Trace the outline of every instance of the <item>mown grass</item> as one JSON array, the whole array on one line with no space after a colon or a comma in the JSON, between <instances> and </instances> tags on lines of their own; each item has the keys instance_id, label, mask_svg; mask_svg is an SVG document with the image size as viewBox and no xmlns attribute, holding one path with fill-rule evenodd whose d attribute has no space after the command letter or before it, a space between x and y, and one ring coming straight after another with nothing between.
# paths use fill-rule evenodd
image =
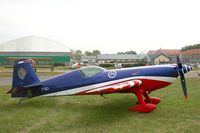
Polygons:
<instances>
[{"instance_id":1,"label":"mown grass","mask_svg":"<svg viewBox=\"0 0 200 133\"><path fill-rule=\"evenodd\" d=\"M199 71L200 69L200 68L194 67L193 66L193 71Z\"/></svg>"},{"instance_id":2,"label":"mown grass","mask_svg":"<svg viewBox=\"0 0 200 133\"><path fill-rule=\"evenodd\" d=\"M115 94L107 95L107 100L99 96L81 96L59 97L49 98L41 97L30 99L19 104L17 99L12 99L9 95L5 94L9 86L0 87L0 132L5 133L45 133L93 133L113 133L142 133L140 132L149 133L191 133L200 131L200 103L199 99L200 95L200 79L187 79L189 97L188 101L183 99L181 88L179 80L169 87L154 92L150 95L159 97L163 100L158 106L156 110L150 113L144 114L133 112L129 112L126 110L136 102L136 97L131 94Z\"/></svg>"},{"instance_id":3,"label":"mown grass","mask_svg":"<svg viewBox=\"0 0 200 133\"><path fill-rule=\"evenodd\" d=\"M63 74L63 72L37 72L36 74L40 76L55 76L61 74ZM10 79L13 75L13 73L9 72L0 72L0 78L4 78L8 77L9 78L10 76Z\"/></svg>"},{"instance_id":4,"label":"mown grass","mask_svg":"<svg viewBox=\"0 0 200 133\"><path fill-rule=\"evenodd\" d=\"M47 68L37 68L37 75L44 76L53 76L64 73L65 72L69 71L71 70L63 66L57 66L59 67L54 67L54 72L51 71L49 67L49 69ZM0 67L0 75L1 79L3 77L12 77L13 75L13 68L8 68Z\"/></svg>"}]
</instances>

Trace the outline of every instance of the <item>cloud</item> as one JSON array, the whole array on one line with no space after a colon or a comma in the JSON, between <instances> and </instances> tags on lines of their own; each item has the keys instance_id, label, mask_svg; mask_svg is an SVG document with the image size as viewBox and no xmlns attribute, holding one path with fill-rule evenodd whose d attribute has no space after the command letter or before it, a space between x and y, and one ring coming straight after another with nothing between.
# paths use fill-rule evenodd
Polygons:
<instances>
[{"instance_id":1,"label":"cloud","mask_svg":"<svg viewBox=\"0 0 200 133\"><path fill-rule=\"evenodd\" d=\"M130 0L102 0L100 1L88 0L81 1L73 0L7 0L5 1L0 1L0 43L7 39L7 41L12 38L14 39L21 36L36 35L45 37L56 40L67 45L72 48L76 49L89 50L98 49L106 53L115 53L118 51L123 51L134 50L139 51L151 49L168 48L179 48L185 45L199 42L200 26L199 27L200 20L198 16L200 9L198 8L199 2L195 1L185 2L186 1L170 0L166 1L154 0L151 1L147 0L134 1Z\"/></svg>"}]
</instances>

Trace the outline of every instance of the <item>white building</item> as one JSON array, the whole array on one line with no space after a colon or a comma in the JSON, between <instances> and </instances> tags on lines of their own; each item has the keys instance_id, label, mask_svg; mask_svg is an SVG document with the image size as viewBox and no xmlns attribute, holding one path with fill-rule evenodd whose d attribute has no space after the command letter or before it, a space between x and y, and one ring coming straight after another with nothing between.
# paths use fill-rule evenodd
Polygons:
<instances>
[{"instance_id":1,"label":"white building","mask_svg":"<svg viewBox=\"0 0 200 133\"><path fill-rule=\"evenodd\" d=\"M12 64L14 60L20 59L23 58L33 58L36 62L38 64L51 64L60 63L64 64L70 61L70 50L67 46L56 41L41 37L35 36L27 36L29 37L25 37L9 41L0 45L0 65L8 64Z\"/></svg>"}]
</instances>

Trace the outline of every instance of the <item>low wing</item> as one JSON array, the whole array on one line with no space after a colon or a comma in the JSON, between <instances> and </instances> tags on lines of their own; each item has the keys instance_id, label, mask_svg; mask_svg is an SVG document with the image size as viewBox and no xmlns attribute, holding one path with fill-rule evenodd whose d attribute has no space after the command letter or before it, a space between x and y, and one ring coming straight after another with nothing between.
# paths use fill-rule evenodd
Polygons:
<instances>
[{"instance_id":1,"label":"low wing","mask_svg":"<svg viewBox=\"0 0 200 133\"><path fill-rule=\"evenodd\" d=\"M140 80L129 80L131 81L126 81L110 85L109 85L102 87L86 91L86 92L83 93L87 94L107 94L112 93L121 92L128 89L140 86L142 83L142 81Z\"/></svg>"}]
</instances>

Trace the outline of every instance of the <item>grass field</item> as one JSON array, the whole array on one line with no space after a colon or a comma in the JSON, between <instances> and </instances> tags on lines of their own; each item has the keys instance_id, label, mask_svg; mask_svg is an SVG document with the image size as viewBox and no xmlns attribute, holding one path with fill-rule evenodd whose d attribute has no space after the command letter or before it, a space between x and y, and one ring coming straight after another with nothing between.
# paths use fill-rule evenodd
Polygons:
<instances>
[{"instance_id":1,"label":"grass field","mask_svg":"<svg viewBox=\"0 0 200 133\"><path fill-rule=\"evenodd\" d=\"M11 99L10 96L4 93L11 87L7 86L0 87L0 133L76 133L127 133L131 132L138 133L144 132L149 133L195 133L200 131L200 79L187 79L189 99L184 101L179 80L169 87L153 92L150 96L156 96L161 98L162 100L155 111L145 114L132 112L134 113L131 113L126 110L136 102L136 97L131 94L117 94L107 95L107 100L99 96L81 96L59 97L52 98L40 97L21 102L23 103L18 105L18 99Z\"/></svg>"},{"instance_id":2,"label":"grass field","mask_svg":"<svg viewBox=\"0 0 200 133\"><path fill-rule=\"evenodd\" d=\"M63 72L37 72L37 75L42 76L53 76L65 73ZM10 79L13 75L13 73L9 72L0 72L0 76L1 78L10 77Z\"/></svg>"},{"instance_id":3,"label":"grass field","mask_svg":"<svg viewBox=\"0 0 200 133\"><path fill-rule=\"evenodd\" d=\"M51 72L50 69L44 68L37 68L37 74L41 76L53 76L64 73L65 72L70 71L70 69L65 68L67 67L61 66L57 66L59 67L54 67L54 72ZM12 77L13 68L8 68L0 67L0 77Z\"/></svg>"}]
</instances>

